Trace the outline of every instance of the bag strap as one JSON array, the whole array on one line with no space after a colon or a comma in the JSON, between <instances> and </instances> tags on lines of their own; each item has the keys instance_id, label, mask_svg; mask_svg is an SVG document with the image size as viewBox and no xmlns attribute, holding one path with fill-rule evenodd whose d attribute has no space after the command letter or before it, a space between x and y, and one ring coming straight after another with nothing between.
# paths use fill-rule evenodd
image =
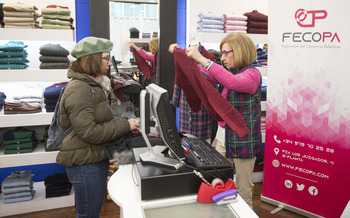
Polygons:
<instances>
[{"instance_id":1,"label":"bag strap","mask_svg":"<svg viewBox=\"0 0 350 218\"><path fill-rule=\"evenodd\" d=\"M95 90L91 87L91 85L87 83L89 86L91 90L93 98L93 102L95 100L95 96L96 94ZM80 80L72 80L69 82L68 83L66 87L63 88L65 88L69 85L74 83Z\"/></svg>"}]
</instances>

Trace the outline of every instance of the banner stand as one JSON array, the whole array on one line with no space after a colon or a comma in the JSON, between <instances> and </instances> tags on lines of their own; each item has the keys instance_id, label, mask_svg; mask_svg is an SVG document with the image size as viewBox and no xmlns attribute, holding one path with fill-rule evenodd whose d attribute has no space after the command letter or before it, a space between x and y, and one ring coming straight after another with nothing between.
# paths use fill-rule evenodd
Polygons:
<instances>
[{"instance_id":1,"label":"banner stand","mask_svg":"<svg viewBox=\"0 0 350 218\"><path fill-rule=\"evenodd\" d=\"M267 197L261 196L261 201L263 201L270 204L278 206L280 208L288 210L299 214L307 217L314 218L319 218L322 217L317 215L304 210L291 206L287 204L282 203L278 201L271 199Z\"/></svg>"}]
</instances>

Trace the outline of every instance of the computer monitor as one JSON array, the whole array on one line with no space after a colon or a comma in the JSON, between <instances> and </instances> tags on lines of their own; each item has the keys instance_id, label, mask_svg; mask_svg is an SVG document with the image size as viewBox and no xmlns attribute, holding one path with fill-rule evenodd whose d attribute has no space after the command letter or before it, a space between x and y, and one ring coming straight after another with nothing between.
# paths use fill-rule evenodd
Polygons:
<instances>
[{"instance_id":1,"label":"computer monitor","mask_svg":"<svg viewBox=\"0 0 350 218\"><path fill-rule=\"evenodd\" d=\"M143 137L148 147L148 151L140 155L140 158L142 162L160 165L176 169L180 168L182 165L180 161L185 157L182 150L180 138L176 125L175 117L171 106L167 90L164 89L157 85L152 83L146 87L146 89L141 91L140 96L140 123L141 125L140 130ZM173 157L165 157L161 152L157 151L152 147L150 142L147 136L150 132L151 120L151 110L154 117L155 126L160 136L163 140L167 147L170 151Z\"/></svg>"}]
</instances>

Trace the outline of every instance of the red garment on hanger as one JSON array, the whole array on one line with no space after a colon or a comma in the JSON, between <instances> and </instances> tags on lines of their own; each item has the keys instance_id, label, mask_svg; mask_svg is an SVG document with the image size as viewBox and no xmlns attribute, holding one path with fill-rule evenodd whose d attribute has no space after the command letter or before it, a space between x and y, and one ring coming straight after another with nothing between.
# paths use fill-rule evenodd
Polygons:
<instances>
[{"instance_id":1,"label":"red garment on hanger","mask_svg":"<svg viewBox=\"0 0 350 218\"><path fill-rule=\"evenodd\" d=\"M198 68L196 61L187 57L184 49L175 48L173 53L174 55L174 61L177 78L177 80L182 88L188 103L192 110L195 112L200 111L202 102L206 109L212 116L215 120L220 121L224 121L237 133L239 137L242 137L249 132L244 119L236 109L222 96L208 80L204 77Z\"/></svg>"}]
</instances>

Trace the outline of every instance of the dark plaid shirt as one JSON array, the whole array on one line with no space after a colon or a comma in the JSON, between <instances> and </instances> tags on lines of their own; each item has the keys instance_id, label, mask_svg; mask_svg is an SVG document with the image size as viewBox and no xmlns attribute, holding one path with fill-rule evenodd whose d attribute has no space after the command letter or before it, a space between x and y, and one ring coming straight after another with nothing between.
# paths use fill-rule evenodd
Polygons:
<instances>
[{"instance_id":1,"label":"dark plaid shirt","mask_svg":"<svg viewBox=\"0 0 350 218\"><path fill-rule=\"evenodd\" d=\"M210 138L211 132L211 127L213 120L212 116L207 112L202 103L201 110L197 112L193 112L187 102L183 90L179 84L174 84L173 96L171 102L172 105L180 108L179 115L179 131L185 133L191 134L203 139L207 139Z\"/></svg>"},{"instance_id":2,"label":"dark plaid shirt","mask_svg":"<svg viewBox=\"0 0 350 218\"><path fill-rule=\"evenodd\" d=\"M226 157L233 158L248 158L257 156L262 153L261 123L261 101L260 97L261 93L261 77L260 80L260 84L256 92L252 95L246 93L236 92L229 90L227 94L227 99L234 108L243 116L248 128L251 131L244 136L245 137L240 138L235 131L233 131L226 123L225 129L226 153ZM231 69L231 72L234 74L244 73L244 70L254 68L252 67L247 67L243 69Z\"/></svg>"}]
</instances>

